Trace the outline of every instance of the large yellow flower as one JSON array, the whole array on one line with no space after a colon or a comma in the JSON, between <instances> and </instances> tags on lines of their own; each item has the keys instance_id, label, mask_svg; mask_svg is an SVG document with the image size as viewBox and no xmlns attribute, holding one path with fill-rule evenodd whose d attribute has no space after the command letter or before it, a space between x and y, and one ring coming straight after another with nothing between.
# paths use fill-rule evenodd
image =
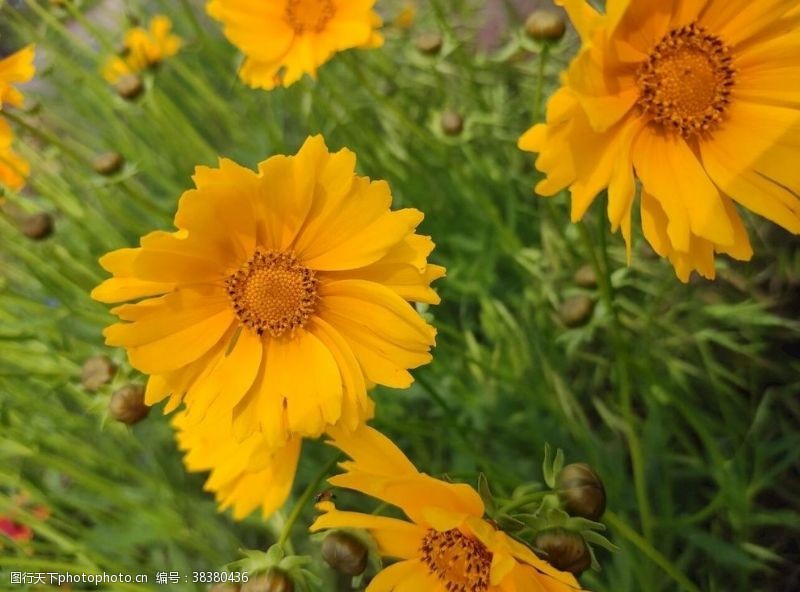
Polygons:
<instances>
[{"instance_id":1,"label":"large yellow flower","mask_svg":"<svg viewBox=\"0 0 800 592\"><path fill-rule=\"evenodd\" d=\"M183 44L182 39L172 33L172 21L164 15L157 15L151 19L148 30L141 27L134 27L125 34L122 51L120 56L109 58L103 69L103 77L110 82L115 84L122 76L138 73L151 67L159 65L162 61L177 54Z\"/></svg>"},{"instance_id":2,"label":"large yellow flower","mask_svg":"<svg viewBox=\"0 0 800 592\"><path fill-rule=\"evenodd\" d=\"M796 233L800 232L800 173L800 86L791 83L800 79L800 9L794 0L608 0L605 14L600 14L584 0L557 0L568 12L584 44L563 78L563 85L549 101L546 124L536 125L520 139L520 148L540 153L535 165L547 175L537 186L538 193L551 196L566 187L571 189L573 221L580 220L598 193L608 187L608 215L614 232L620 226L628 246L637 177L641 184L640 208L644 235L658 253L669 258L683 282L694 271L713 279L715 251L746 261L753 254L736 203Z\"/></svg>"},{"instance_id":3,"label":"large yellow flower","mask_svg":"<svg viewBox=\"0 0 800 592\"><path fill-rule=\"evenodd\" d=\"M317 505L324 512L311 527L312 531L336 528L366 529L374 538L381 555L401 560L377 575L367 588L368 592L416 591L435 592L572 592L580 587L572 575L557 570L536 556L531 549L502 532L484 518L484 504L476 491L467 485L444 482L419 472L390 440L365 424L353 433L338 429L331 430L332 443L353 459L340 465L347 471L328 480L332 485L359 491L402 509L410 521L387 517L338 510L330 501Z\"/></svg>"},{"instance_id":4,"label":"large yellow flower","mask_svg":"<svg viewBox=\"0 0 800 592\"><path fill-rule=\"evenodd\" d=\"M348 49L379 47L384 41L376 29L383 23L373 8L376 0L274 0L267 2L257 2L250 0L211 0L206 7L210 15L223 23L225 36L246 55L239 75L245 83L254 88L271 89L278 85L289 86L306 74L316 77L316 69L329 60L334 53Z\"/></svg>"},{"instance_id":5,"label":"large yellow flower","mask_svg":"<svg viewBox=\"0 0 800 592\"><path fill-rule=\"evenodd\" d=\"M392 198L388 184L354 175L356 156L347 149L331 155L320 136L309 138L296 156L275 156L259 164L257 173L222 158L219 168L197 167L194 178L197 188L182 195L175 219L176 232L154 232L142 238L140 248L118 250L103 257L100 264L115 276L93 290L93 297L104 302L140 301L113 309L123 322L105 329L106 344L126 347L132 365L149 376L145 401L151 405L171 395L167 411L186 401L188 422L197 423L205 417L231 417L237 437L243 438L260 429L271 450L283 445L293 435L317 437L329 426L340 422L352 430L372 411L366 389L374 383L405 389L413 380L408 370L430 362L436 331L421 318L409 301L438 303L430 282L444 274L443 268L426 263L433 246L431 239L414 233L424 215L415 209L390 210Z\"/></svg>"},{"instance_id":6,"label":"large yellow flower","mask_svg":"<svg viewBox=\"0 0 800 592\"><path fill-rule=\"evenodd\" d=\"M230 422L209 419L193 426L183 412L176 415L173 422L179 447L185 451L184 464L189 471L196 472L211 471L203 489L213 492L221 510L231 507L234 519L241 520L259 507L265 518L282 506L291 491L301 447L301 438L293 437L282 447L272 451L261 434L256 432L241 441L232 436Z\"/></svg>"},{"instance_id":7,"label":"large yellow flower","mask_svg":"<svg viewBox=\"0 0 800 592\"><path fill-rule=\"evenodd\" d=\"M35 50L33 45L29 45L5 58L0 60L0 110L5 104L17 107L22 106L23 96L13 85L20 84L30 81L35 73L34 60Z\"/></svg>"}]
</instances>

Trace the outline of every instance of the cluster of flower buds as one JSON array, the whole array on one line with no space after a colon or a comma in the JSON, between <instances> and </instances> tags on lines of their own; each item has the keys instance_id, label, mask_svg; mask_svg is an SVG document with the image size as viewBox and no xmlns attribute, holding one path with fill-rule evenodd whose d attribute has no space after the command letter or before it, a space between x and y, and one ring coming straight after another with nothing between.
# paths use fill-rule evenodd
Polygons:
<instances>
[{"instance_id":1,"label":"cluster of flower buds","mask_svg":"<svg viewBox=\"0 0 800 592\"><path fill-rule=\"evenodd\" d=\"M246 557L230 564L226 568L247 575L246 581L235 585L233 592L292 592L317 588L309 587L309 582L318 583L318 578L305 568L313 561L310 556L287 555L283 547L279 544L275 544L265 552L249 550L243 552ZM218 592L230 592L223 588Z\"/></svg>"},{"instance_id":2,"label":"cluster of flower buds","mask_svg":"<svg viewBox=\"0 0 800 592\"><path fill-rule=\"evenodd\" d=\"M550 446L546 446L543 470L545 482L548 488L543 490L533 484L519 487L510 499L504 500L493 495L485 476L479 476L478 489L490 517L498 527L527 542L537 554L558 569L578 575L591 567L599 568L592 544L613 551L618 549L600 533L606 528L600 521L606 507L606 492L602 480L595 470L586 463L575 463L564 466L564 457L561 449L553 456Z\"/></svg>"}]
</instances>

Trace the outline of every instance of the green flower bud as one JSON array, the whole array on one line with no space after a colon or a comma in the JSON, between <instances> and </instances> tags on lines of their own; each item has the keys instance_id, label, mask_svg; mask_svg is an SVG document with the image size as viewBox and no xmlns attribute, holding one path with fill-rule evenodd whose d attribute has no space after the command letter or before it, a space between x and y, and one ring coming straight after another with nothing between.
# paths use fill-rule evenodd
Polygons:
<instances>
[{"instance_id":1,"label":"green flower bud","mask_svg":"<svg viewBox=\"0 0 800 592\"><path fill-rule=\"evenodd\" d=\"M141 385L133 384L129 384L114 392L109 403L109 415L115 420L128 425L133 425L141 421L149 414L150 408L145 404L144 399L145 390Z\"/></svg>"},{"instance_id":2,"label":"green flower bud","mask_svg":"<svg viewBox=\"0 0 800 592\"><path fill-rule=\"evenodd\" d=\"M571 515L585 518L596 522L604 513L606 506L606 492L600 476L586 463L574 463L566 466L558 473L556 480L556 488L560 499L566 511Z\"/></svg>"},{"instance_id":3,"label":"green flower bud","mask_svg":"<svg viewBox=\"0 0 800 592\"><path fill-rule=\"evenodd\" d=\"M113 175L121 170L124 164L124 159L121 154L114 152L108 152L97 155L92 162L93 169L98 173L105 176L109 176Z\"/></svg>"},{"instance_id":4,"label":"green flower bud","mask_svg":"<svg viewBox=\"0 0 800 592\"><path fill-rule=\"evenodd\" d=\"M291 579L284 571L274 568L266 572L250 578L248 582L242 585L241 592L294 592L294 586Z\"/></svg>"},{"instance_id":5,"label":"green flower bud","mask_svg":"<svg viewBox=\"0 0 800 592\"><path fill-rule=\"evenodd\" d=\"M105 356L99 355L88 358L85 362L82 369L81 382L84 388L89 391L94 391L111 381L115 374L117 369L111 360Z\"/></svg>"},{"instance_id":6,"label":"green flower bud","mask_svg":"<svg viewBox=\"0 0 800 592\"><path fill-rule=\"evenodd\" d=\"M461 115L457 112L448 110L442 113L440 120L440 123L443 133L449 136L457 136L462 133L464 126L464 121Z\"/></svg>"},{"instance_id":7,"label":"green flower bud","mask_svg":"<svg viewBox=\"0 0 800 592\"><path fill-rule=\"evenodd\" d=\"M533 542L534 547L545 555L544 559L557 569L578 575L590 567L592 559L588 546L580 534L559 527L545 530L538 533Z\"/></svg>"},{"instance_id":8,"label":"green flower bud","mask_svg":"<svg viewBox=\"0 0 800 592\"><path fill-rule=\"evenodd\" d=\"M597 280L597 276L594 269L591 265L587 264L579 268L573 276L573 280L576 285L583 288L592 289L596 288L598 284Z\"/></svg>"},{"instance_id":9,"label":"green flower bud","mask_svg":"<svg viewBox=\"0 0 800 592\"><path fill-rule=\"evenodd\" d=\"M34 240L42 240L50 236L54 230L54 220L53 216L47 213L37 213L25 217L20 223L20 229L25 236Z\"/></svg>"},{"instance_id":10,"label":"green flower bud","mask_svg":"<svg viewBox=\"0 0 800 592\"><path fill-rule=\"evenodd\" d=\"M144 90L144 84L141 78L134 74L129 74L120 78L115 87L116 92L124 99L131 101L140 96Z\"/></svg>"},{"instance_id":11,"label":"green flower bud","mask_svg":"<svg viewBox=\"0 0 800 592\"><path fill-rule=\"evenodd\" d=\"M428 32L420 35L416 38L415 43L417 50L426 55L432 56L439 53L443 44L443 39L441 34L437 32Z\"/></svg>"},{"instance_id":12,"label":"green flower bud","mask_svg":"<svg viewBox=\"0 0 800 592\"><path fill-rule=\"evenodd\" d=\"M530 14L525 23L525 30L528 36L533 39L539 41L556 41L562 38L566 30L565 22L561 15L551 10L535 10Z\"/></svg>"},{"instance_id":13,"label":"green flower bud","mask_svg":"<svg viewBox=\"0 0 800 592\"><path fill-rule=\"evenodd\" d=\"M589 320L592 314L594 307L594 301L589 297L583 294L578 294L567 298L559 307L558 314L561 321L566 327L573 328L585 325Z\"/></svg>"},{"instance_id":14,"label":"green flower bud","mask_svg":"<svg viewBox=\"0 0 800 592\"><path fill-rule=\"evenodd\" d=\"M343 574L350 576L356 576L361 574L366 570L368 555L367 550L363 543L353 536L342 532L331 532L324 540L322 546L322 557L331 568Z\"/></svg>"},{"instance_id":15,"label":"green flower bud","mask_svg":"<svg viewBox=\"0 0 800 592\"><path fill-rule=\"evenodd\" d=\"M226 583L222 583L212 586L209 590L209 592L241 592L241 588L238 584Z\"/></svg>"}]
</instances>

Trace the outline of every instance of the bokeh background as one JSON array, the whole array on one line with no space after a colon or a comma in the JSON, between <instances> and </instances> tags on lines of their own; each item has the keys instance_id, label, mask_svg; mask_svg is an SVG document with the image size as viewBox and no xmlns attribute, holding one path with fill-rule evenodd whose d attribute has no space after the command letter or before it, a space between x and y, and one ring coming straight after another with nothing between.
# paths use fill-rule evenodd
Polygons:
<instances>
[{"instance_id":1,"label":"bokeh background","mask_svg":"<svg viewBox=\"0 0 800 592\"><path fill-rule=\"evenodd\" d=\"M213 165L221 154L251 167L271 154L295 152L307 134L322 132L332 150L347 146L359 154L359 173L390 181L397 206L415 206L427 214L421 229L438 243L431 260L448 267L448 276L437 284L443 304L423 311L440 330L433 364L415 371L416 383L406 392L378 389L376 426L396 440L421 470L474 483L479 470L488 475L496 492L509 497L523 483L540 481L544 443L564 448L568 461L589 461L604 478L608 493L607 534L621 551L599 553L602 571L585 573L581 583L592 591L788 592L800 589L800 322L800 252L798 239L757 219L748 220L757 256L748 264L718 261L718 280L682 283L638 236L632 265L626 265L621 237L609 235L600 198L582 225L570 225L567 195L544 199L532 194L538 173L515 139L542 115L544 101L578 45L573 32L546 50L524 36L523 22L531 10L550 3L518 0L423 0L409 29L393 23L407 1L380 0L387 42L381 50L341 53L312 80L271 92L248 90L235 76L240 58L196 0L70 1L26 0L0 3L0 56L36 41L38 70L24 109L7 114L18 136L17 149L33 164L28 186L20 193L5 191L0 219L0 512L33 529L33 540L18 544L0 534L0 589L6 589L10 570L141 572L216 570L241 557L240 549L265 549L273 543L291 505L266 522L257 515L237 524L202 491L204 476L185 473L167 419L157 409L132 429L108 419L108 402L115 389L145 380L128 366L123 352L104 347L101 331L112 317L87 294L105 276L96 261L106 251L135 244L150 229L170 229L176 203L197 164ZM168 14L186 43L181 53L145 76L146 93L134 103L118 97L99 72L127 28L158 13ZM293 549L313 557L321 591L343 589L318 558L320 542L295 529ZM119 368L111 382L94 389L81 376L86 358L107 354ZM330 455L321 444L310 444L304 451L296 486L299 493ZM91 168L94 156L111 150L125 156L124 168L109 178ZM31 239L31 215L51 215L53 231ZM419 48L433 33L442 45L432 56ZM442 129L444 115L462 118L463 130ZM152 584L108 587L111 591L160 589ZM346 502L373 510L372 502L345 497ZM308 507L299 524L310 524L314 511ZM174 590L205 589L179 583Z\"/></svg>"}]
</instances>

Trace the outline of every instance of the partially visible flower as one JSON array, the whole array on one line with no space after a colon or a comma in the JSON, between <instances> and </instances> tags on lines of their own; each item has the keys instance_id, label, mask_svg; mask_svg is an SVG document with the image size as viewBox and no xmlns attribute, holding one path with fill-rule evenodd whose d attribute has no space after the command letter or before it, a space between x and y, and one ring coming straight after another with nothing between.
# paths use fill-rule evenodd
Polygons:
<instances>
[{"instance_id":1,"label":"partially visible flower","mask_svg":"<svg viewBox=\"0 0 800 592\"><path fill-rule=\"evenodd\" d=\"M18 521L16 514L20 509L26 509L35 518L40 521L46 520L50 515L50 511L46 506L40 505L31 505L29 497L25 491L12 497L14 507L7 515L0 515L0 548L2 548L2 538L6 537L17 543L26 543L32 540L34 533L32 528L28 525Z\"/></svg>"},{"instance_id":2,"label":"partially visible flower","mask_svg":"<svg viewBox=\"0 0 800 592\"><path fill-rule=\"evenodd\" d=\"M134 27L125 34L123 45L120 55L109 58L103 68L103 77L112 84L116 83L125 75L135 74L159 64L164 60L177 54L183 44L182 39L172 33L172 21L164 15L157 15L151 19L148 30L141 27Z\"/></svg>"},{"instance_id":3,"label":"partially visible flower","mask_svg":"<svg viewBox=\"0 0 800 592\"><path fill-rule=\"evenodd\" d=\"M172 419L179 448L185 452L184 463L187 469L192 472L211 471L203 489L213 493L221 511L231 507L235 520L240 520L259 508L265 518L281 507L289 495L294 479L301 447L301 437L293 437L282 448L271 449L260 433L255 432L240 442L233 434L230 422L209 418L199 424L187 421L186 412L181 412Z\"/></svg>"},{"instance_id":4,"label":"partially visible flower","mask_svg":"<svg viewBox=\"0 0 800 592\"><path fill-rule=\"evenodd\" d=\"M317 69L330 59L335 53L352 48L374 48L382 45L383 39L376 29L383 23L373 8L376 0L272 0L268 2L256 2L249 0L211 0L207 6L208 13L223 24L224 35L246 56L239 74L244 82L254 88L271 89L277 86L289 86L306 74L315 79Z\"/></svg>"},{"instance_id":5,"label":"partially visible flower","mask_svg":"<svg viewBox=\"0 0 800 592\"><path fill-rule=\"evenodd\" d=\"M415 21L417 13L417 7L415 3L411 2L406 2L395 17L393 23L397 28L406 30L411 28Z\"/></svg>"},{"instance_id":6,"label":"partially visible flower","mask_svg":"<svg viewBox=\"0 0 800 592\"><path fill-rule=\"evenodd\" d=\"M22 93L14 86L30 81L35 73L34 60L35 50L33 45L29 45L9 56L0 60L0 184L15 190L19 190L25 185L25 181L30 171L30 166L25 159L12 150L12 145L14 136L10 126L1 114L6 105L17 107L22 105L24 98Z\"/></svg>"},{"instance_id":7,"label":"partially visible flower","mask_svg":"<svg viewBox=\"0 0 800 592\"><path fill-rule=\"evenodd\" d=\"M18 522L6 516L0 516L0 534L5 536L16 542L27 542L33 539L33 530L28 526Z\"/></svg>"},{"instance_id":8,"label":"partially visible flower","mask_svg":"<svg viewBox=\"0 0 800 592\"><path fill-rule=\"evenodd\" d=\"M30 81L35 73L34 61L35 51L34 45L29 45L7 57L0 60L0 110L6 105L17 107L21 106L24 98L20 91L13 86L17 84L21 84Z\"/></svg>"},{"instance_id":9,"label":"partially visible flower","mask_svg":"<svg viewBox=\"0 0 800 592\"><path fill-rule=\"evenodd\" d=\"M26 160L12 149L12 145L14 137L13 131L5 119L0 116L0 185L4 185L12 189L19 190L25 185L26 179L30 171L30 165Z\"/></svg>"},{"instance_id":10,"label":"partially visible flower","mask_svg":"<svg viewBox=\"0 0 800 592\"><path fill-rule=\"evenodd\" d=\"M374 538L381 555L401 560L379 573L368 586L367 592L388 592L399 588L432 592L528 592L532 591L567 592L580 588L573 575L557 570L535 555L531 549L507 535L484 518L484 505L478 493L467 485L444 482L419 472L390 440L370 427L362 426L352 433L337 429L331 430L332 443L353 459L340 465L347 471L328 480L333 485L359 491L402 509L409 520L338 510L330 500L317 505L324 512L311 527L312 531L340 528L366 529Z\"/></svg>"},{"instance_id":11,"label":"partially visible flower","mask_svg":"<svg viewBox=\"0 0 800 592\"><path fill-rule=\"evenodd\" d=\"M112 310L123 321L105 329L106 344L125 347L132 365L150 376L145 397L149 406L169 397L166 412L186 401L188 422L198 423L208 416L232 422L239 440L259 431L274 451L296 436L317 437L336 423L354 429L373 412L366 387L377 384L406 389L414 380L408 370L429 363L436 332L418 313L410 302L436 303L440 300L429 284L444 274L444 269L426 261L435 244L415 231L424 214L414 209L391 210L392 197L388 183L355 176L356 156L348 150L330 154L321 136L309 138L296 156L275 156L259 164L257 173L223 158L219 168L198 167L194 178L197 188L183 194L175 218L176 232L153 232L141 239L141 247L114 251L101 259L101 264L115 276L94 289L93 298L105 302L137 301Z\"/></svg>"},{"instance_id":12,"label":"partially visible flower","mask_svg":"<svg viewBox=\"0 0 800 592\"><path fill-rule=\"evenodd\" d=\"M715 276L715 253L724 253L738 260L750 260L753 250L736 204L766 218L796 234L800 231L800 176L794 162L800 158L800 86L788 82L800 80L800 12L793 0L693 0L689 1L633 0L606 3L606 13L600 13L585 0L557 0L567 11L584 44L563 78L563 85L549 100L546 124L534 125L519 141L521 149L539 153L535 166L547 175L535 188L542 195L553 195L568 187L572 195L572 221L579 221L600 192L608 188L608 215L613 231L621 230L630 256L631 220L639 179L642 231L654 250L671 261L680 280L687 281L694 270L708 279Z\"/></svg>"}]
</instances>

